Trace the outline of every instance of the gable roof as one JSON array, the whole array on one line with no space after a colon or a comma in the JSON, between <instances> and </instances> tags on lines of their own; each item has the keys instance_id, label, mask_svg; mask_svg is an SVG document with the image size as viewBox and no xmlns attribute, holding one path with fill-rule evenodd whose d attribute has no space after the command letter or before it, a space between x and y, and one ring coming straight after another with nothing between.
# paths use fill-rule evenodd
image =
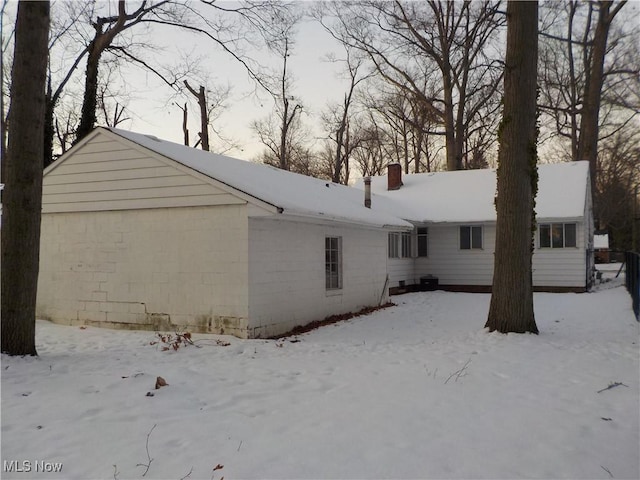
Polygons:
<instances>
[{"instance_id":1,"label":"gable roof","mask_svg":"<svg viewBox=\"0 0 640 480\"><path fill-rule=\"evenodd\" d=\"M159 139L154 136L142 134L114 128L98 127L154 152L211 178L249 196L276 207L280 213L378 227L393 227L408 228L412 225L389 212L375 211L364 207L364 197L362 191L323 180L286 171L263 164L254 163L212 153Z\"/></svg>"},{"instance_id":2,"label":"gable roof","mask_svg":"<svg viewBox=\"0 0 640 480\"><path fill-rule=\"evenodd\" d=\"M494 201L496 190L496 169L450 171L402 175L403 185L397 190L387 191L387 176L372 177L372 191L379 197L384 197L384 201L376 205L372 199L372 208L378 208L414 222L437 223L492 222L496 220ZM554 164L538 164L539 185L535 208L537 220L554 219L577 219L584 216L586 198L589 181L589 166L587 161L579 161ZM357 186L362 189L364 184L360 181Z\"/></svg>"}]
</instances>

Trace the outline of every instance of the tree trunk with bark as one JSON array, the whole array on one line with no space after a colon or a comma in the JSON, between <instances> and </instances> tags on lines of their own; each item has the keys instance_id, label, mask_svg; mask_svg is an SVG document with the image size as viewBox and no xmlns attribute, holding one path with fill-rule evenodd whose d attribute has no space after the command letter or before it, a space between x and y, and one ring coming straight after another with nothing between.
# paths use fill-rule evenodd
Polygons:
<instances>
[{"instance_id":1,"label":"tree trunk with bark","mask_svg":"<svg viewBox=\"0 0 640 480\"><path fill-rule=\"evenodd\" d=\"M201 85L198 91L191 87L189 83L185 79L184 84L189 91L197 100L200 109L201 129L200 136L201 148L206 151L210 151L209 140L209 118L207 106L205 87ZM185 105L185 113L186 111L186 103Z\"/></svg>"},{"instance_id":2,"label":"tree trunk with bark","mask_svg":"<svg viewBox=\"0 0 640 480\"><path fill-rule=\"evenodd\" d=\"M108 49L117 35L134 24L155 6L146 7L146 0L134 13L127 15L125 0L118 0L118 16L108 17L99 17L93 24L95 31L94 37L87 48L88 53L83 100L79 125L76 134L75 144L89 134L96 124L96 114L99 78L98 73L101 57L104 51Z\"/></svg>"},{"instance_id":3,"label":"tree trunk with bark","mask_svg":"<svg viewBox=\"0 0 640 480\"><path fill-rule=\"evenodd\" d=\"M46 72L48 55L48 36L50 20L50 2L21 1L18 6L16 23L14 61L12 70L11 99L7 152L2 165L6 172L6 183L3 195L3 208L1 236L1 324L2 328L1 351L12 355L37 355L35 343L35 314L39 260L42 193Z\"/></svg>"},{"instance_id":4,"label":"tree trunk with bark","mask_svg":"<svg viewBox=\"0 0 640 480\"><path fill-rule=\"evenodd\" d=\"M597 163L599 128L599 113L604 76L604 64L607 48L607 42L610 26L615 16L626 2L622 0L611 12L612 1L600 1L598 19L593 40L593 49L591 55L591 61L580 124L580 136L577 153L577 160L589 160L592 192L595 192L595 184L597 176Z\"/></svg>"},{"instance_id":5,"label":"tree trunk with bark","mask_svg":"<svg viewBox=\"0 0 640 480\"><path fill-rule=\"evenodd\" d=\"M527 332L538 333L533 308L532 263L534 212L534 200L537 188L536 115L538 3L509 1L507 7L507 44L504 83L504 110L499 136L499 147L496 207L497 215L494 272L492 294L488 319L485 326L491 331L523 333Z\"/></svg>"}]
</instances>

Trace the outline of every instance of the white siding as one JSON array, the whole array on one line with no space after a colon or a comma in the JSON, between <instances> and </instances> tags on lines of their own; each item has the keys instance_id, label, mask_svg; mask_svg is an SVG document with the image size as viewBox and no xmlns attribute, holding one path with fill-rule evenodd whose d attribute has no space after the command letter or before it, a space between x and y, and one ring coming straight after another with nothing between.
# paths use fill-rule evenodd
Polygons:
<instances>
[{"instance_id":1,"label":"white siding","mask_svg":"<svg viewBox=\"0 0 640 480\"><path fill-rule=\"evenodd\" d=\"M66 324L88 324L129 328L172 330L176 328L234 334L243 337L247 335L248 222L245 205L45 214L42 219L41 260L37 308L39 317Z\"/></svg>"},{"instance_id":2,"label":"white siding","mask_svg":"<svg viewBox=\"0 0 640 480\"><path fill-rule=\"evenodd\" d=\"M387 258L387 264L390 281L390 288L399 287L401 281L408 285L419 283L419 279L416 274L416 261L412 258Z\"/></svg>"},{"instance_id":3,"label":"white siding","mask_svg":"<svg viewBox=\"0 0 640 480\"><path fill-rule=\"evenodd\" d=\"M249 218L249 315L251 323L251 336L263 337L281 334L297 326L320 320L332 315L356 311L366 306L374 306L387 300L386 271L387 231L341 226L321 225L275 218ZM342 237L342 289L327 291L325 287L325 240L327 236Z\"/></svg>"},{"instance_id":4,"label":"white siding","mask_svg":"<svg viewBox=\"0 0 640 480\"><path fill-rule=\"evenodd\" d=\"M495 225L485 224L483 228L483 249L460 250L459 245L459 225L441 226L433 225L428 227L428 257L416 259L416 277L430 274L438 278L440 285L457 285L488 286L492 285L495 237Z\"/></svg>"},{"instance_id":5,"label":"white siding","mask_svg":"<svg viewBox=\"0 0 640 480\"><path fill-rule=\"evenodd\" d=\"M195 172L187 173L176 166L174 162L162 159L146 150L127 145L126 141L114 138L107 133L97 133L57 165L45 174L43 188L43 213L60 212L118 210L169 207L233 204L243 204L242 200L213 185L207 178Z\"/></svg>"},{"instance_id":6,"label":"white siding","mask_svg":"<svg viewBox=\"0 0 640 480\"><path fill-rule=\"evenodd\" d=\"M441 286L492 286L495 242L495 224L484 224L483 229L483 250L459 250L459 226L430 226L428 240L429 257L416 259L414 276L419 280L420 276L430 274L438 278ZM535 248L533 258L533 287L550 288L584 288L586 275L586 258L584 225L578 222L576 231L578 245L574 248L550 249ZM536 246L539 244L536 231Z\"/></svg>"},{"instance_id":7,"label":"white siding","mask_svg":"<svg viewBox=\"0 0 640 480\"><path fill-rule=\"evenodd\" d=\"M576 247L564 248L536 248L533 256L533 279L534 287L586 287L587 252L585 246L586 234L583 222L576 224ZM539 245L538 231L536 233L536 247Z\"/></svg>"}]
</instances>

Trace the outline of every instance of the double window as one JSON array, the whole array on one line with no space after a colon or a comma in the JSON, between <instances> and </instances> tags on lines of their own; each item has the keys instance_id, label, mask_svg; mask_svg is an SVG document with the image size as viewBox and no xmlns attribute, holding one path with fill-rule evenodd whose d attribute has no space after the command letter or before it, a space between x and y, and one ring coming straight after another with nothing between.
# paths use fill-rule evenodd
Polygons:
<instances>
[{"instance_id":1,"label":"double window","mask_svg":"<svg viewBox=\"0 0 640 480\"><path fill-rule=\"evenodd\" d=\"M325 237L325 271L326 289L331 290L342 289L342 237Z\"/></svg>"},{"instance_id":2,"label":"double window","mask_svg":"<svg viewBox=\"0 0 640 480\"><path fill-rule=\"evenodd\" d=\"M412 232L390 232L388 235L388 258L411 258L415 256L413 244L414 244L414 236ZM427 247L426 228L418 228L417 243L418 256L427 256Z\"/></svg>"},{"instance_id":3,"label":"double window","mask_svg":"<svg viewBox=\"0 0 640 480\"><path fill-rule=\"evenodd\" d=\"M483 230L482 226L460 226L459 232L460 250L483 249Z\"/></svg>"},{"instance_id":4,"label":"double window","mask_svg":"<svg viewBox=\"0 0 640 480\"><path fill-rule=\"evenodd\" d=\"M539 248L568 248L577 246L576 237L576 223L552 223L550 224L539 224Z\"/></svg>"}]
</instances>

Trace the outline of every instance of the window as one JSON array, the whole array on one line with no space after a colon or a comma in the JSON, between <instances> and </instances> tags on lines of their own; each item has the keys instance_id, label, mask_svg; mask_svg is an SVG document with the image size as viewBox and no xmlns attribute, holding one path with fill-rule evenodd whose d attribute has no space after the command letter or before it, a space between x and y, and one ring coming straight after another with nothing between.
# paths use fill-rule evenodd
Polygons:
<instances>
[{"instance_id":1,"label":"window","mask_svg":"<svg viewBox=\"0 0 640 480\"><path fill-rule=\"evenodd\" d=\"M539 224L539 248L565 248L576 247L576 223L555 223L551 224Z\"/></svg>"},{"instance_id":2,"label":"window","mask_svg":"<svg viewBox=\"0 0 640 480\"><path fill-rule=\"evenodd\" d=\"M325 255L326 287L327 290L340 289L342 288L342 253L341 237L325 237Z\"/></svg>"},{"instance_id":3,"label":"window","mask_svg":"<svg viewBox=\"0 0 640 480\"><path fill-rule=\"evenodd\" d=\"M464 250L469 249L483 249L482 242L482 226L460 226L460 249Z\"/></svg>"},{"instance_id":4,"label":"window","mask_svg":"<svg viewBox=\"0 0 640 480\"><path fill-rule=\"evenodd\" d=\"M417 227L417 257L428 257L428 228L424 227Z\"/></svg>"},{"instance_id":5,"label":"window","mask_svg":"<svg viewBox=\"0 0 640 480\"><path fill-rule=\"evenodd\" d=\"M398 245L399 241L399 234L395 232L391 232L388 236L388 258L399 258L399 249Z\"/></svg>"},{"instance_id":6,"label":"window","mask_svg":"<svg viewBox=\"0 0 640 480\"><path fill-rule=\"evenodd\" d=\"M409 232L403 232L401 235L401 241L402 239L401 248L401 256L404 258L409 258L412 256L411 245L412 244L411 239L411 235L413 235Z\"/></svg>"}]
</instances>

